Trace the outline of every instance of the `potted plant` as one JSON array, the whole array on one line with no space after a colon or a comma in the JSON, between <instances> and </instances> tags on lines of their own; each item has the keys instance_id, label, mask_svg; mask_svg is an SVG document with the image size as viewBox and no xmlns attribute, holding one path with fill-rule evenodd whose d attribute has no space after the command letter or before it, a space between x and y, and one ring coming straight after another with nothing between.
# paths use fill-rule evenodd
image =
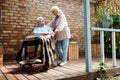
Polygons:
<instances>
[{"instance_id":1,"label":"potted plant","mask_svg":"<svg viewBox=\"0 0 120 80\"><path fill-rule=\"evenodd\" d=\"M100 35L96 33L92 36L92 43L95 44L93 43L98 44L100 43Z\"/></svg>"},{"instance_id":2,"label":"potted plant","mask_svg":"<svg viewBox=\"0 0 120 80\"><path fill-rule=\"evenodd\" d=\"M100 57L100 35L96 32L92 37L92 57Z\"/></svg>"},{"instance_id":3,"label":"potted plant","mask_svg":"<svg viewBox=\"0 0 120 80\"><path fill-rule=\"evenodd\" d=\"M77 44L77 38L75 36L71 35L70 42L68 50L68 60L78 60L79 58L79 44Z\"/></svg>"},{"instance_id":4,"label":"potted plant","mask_svg":"<svg viewBox=\"0 0 120 80\"><path fill-rule=\"evenodd\" d=\"M71 44L76 44L77 42L77 38L71 34L70 43Z\"/></svg>"},{"instance_id":5,"label":"potted plant","mask_svg":"<svg viewBox=\"0 0 120 80\"><path fill-rule=\"evenodd\" d=\"M103 8L97 8L96 13L96 18L93 18L91 23L94 25L96 25L98 27L109 28L112 22L112 19L110 14L109 11L108 11Z\"/></svg>"}]
</instances>

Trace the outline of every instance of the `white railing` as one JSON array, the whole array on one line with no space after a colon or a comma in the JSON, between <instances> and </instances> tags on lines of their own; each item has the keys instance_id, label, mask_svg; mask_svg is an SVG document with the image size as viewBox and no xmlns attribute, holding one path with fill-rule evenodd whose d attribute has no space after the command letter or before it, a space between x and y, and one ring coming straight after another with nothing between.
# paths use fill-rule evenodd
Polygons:
<instances>
[{"instance_id":1,"label":"white railing","mask_svg":"<svg viewBox=\"0 0 120 80\"><path fill-rule=\"evenodd\" d=\"M104 33L105 31L110 32L112 32L112 59L114 68L116 65L117 67L116 60L116 41L115 32L120 32L120 29L104 28L91 27L91 30L96 31L100 31L100 43L101 51L100 49L101 55L101 59L104 63L105 62L104 49Z\"/></svg>"}]
</instances>

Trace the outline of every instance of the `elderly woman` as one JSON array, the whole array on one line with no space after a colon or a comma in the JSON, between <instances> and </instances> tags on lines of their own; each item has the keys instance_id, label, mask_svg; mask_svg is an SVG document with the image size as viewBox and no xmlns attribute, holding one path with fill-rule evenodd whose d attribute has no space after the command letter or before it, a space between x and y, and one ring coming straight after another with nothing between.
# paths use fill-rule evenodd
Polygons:
<instances>
[{"instance_id":1,"label":"elderly woman","mask_svg":"<svg viewBox=\"0 0 120 80\"><path fill-rule=\"evenodd\" d=\"M53 32L51 28L52 27L50 27L47 25L45 25L45 21L43 17L38 17L37 20L37 26L34 27L33 34L36 36L40 36L45 35L43 36L48 35L45 37L51 37Z\"/></svg>"},{"instance_id":2,"label":"elderly woman","mask_svg":"<svg viewBox=\"0 0 120 80\"><path fill-rule=\"evenodd\" d=\"M50 28L51 26L52 28L55 33L55 37L57 48L59 55L60 58L62 62L61 61L60 66L62 66L66 64L67 62L67 55L69 43L70 34L70 30L68 26L68 24L66 18L61 9L60 10L57 6L53 6L51 9L52 14L56 17L49 23Z\"/></svg>"}]
</instances>

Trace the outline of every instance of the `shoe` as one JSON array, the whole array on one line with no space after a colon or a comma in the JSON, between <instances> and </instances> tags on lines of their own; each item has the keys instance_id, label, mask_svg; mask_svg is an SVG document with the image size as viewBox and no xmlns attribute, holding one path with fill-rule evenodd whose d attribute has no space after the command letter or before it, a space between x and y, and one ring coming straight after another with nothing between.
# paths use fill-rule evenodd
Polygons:
<instances>
[{"instance_id":1,"label":"shoe","mask_svg":"<svg viewBox=\"0 0 120 80\"><path fill-rule=\"evenodd\" d=\"M38 63L43 62L39 59L35 59L33 63Z\"/></svg>"},{"instance_id":2,"label":"shoe","mask_svg":"<svg viewBox=\"0 0 120 80\"><path fill-rule=\"evenodd\" d=\"M19 64L23 65L27 63L24 59L23 61L20 61Z\"/></svg>"},{"instance_id":3,"label":"shoe","mask_svg":"<svg viewBox=\"0 0 120 80\"><path fill-rule=\"evenodd\" d=\"M59 64L63 61L58 60L60 61L57 61L57 65L61 65Z\"/></svg>"},{"instance_id":4,"label":"shoe","mask_svg":"<svg viewBox=\"0 0 120 80\"><path fill-rule=\"evenodd\" d=\"M64 61L60 63L60 66L62 66L66 64L67 62L68 61Z\"/></svg>"}]
</instances>

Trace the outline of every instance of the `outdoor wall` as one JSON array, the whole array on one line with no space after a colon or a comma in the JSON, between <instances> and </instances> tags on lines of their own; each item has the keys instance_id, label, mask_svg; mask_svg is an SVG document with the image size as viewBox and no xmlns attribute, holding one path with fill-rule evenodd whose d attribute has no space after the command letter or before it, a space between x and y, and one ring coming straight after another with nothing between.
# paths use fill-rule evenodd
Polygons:
<instances>
[{"instance_id":1,"label":"outdoor wall","mask_svg":"<svg viewBox=\"0 0 120 80\"><path fill-rule=\"evenodd\" d=\"M2 42L4 47L4 54L7 55L16 55L21 46L22 42L22 40L24 37L32 34L33 27L35 23L35 21L38 16L42 16L45 18L46 22L47 23L51 22L50 21L54 16L51 14L50 9L53 5L55 5L59 6L59 8L63 10L64 14L65 14L68 21L69 26L73 35L75 35L75 37L77 37L80 48L79 49L81 54L84 54L84 7L83 0L0 0L1 13L2 13L1 18L3 19L1 19L0 32L0 42ZM92 14L94 11L95 10L91 9ZM57 2L52 2L55 1Z\"/></svg>"}]
</instances>

